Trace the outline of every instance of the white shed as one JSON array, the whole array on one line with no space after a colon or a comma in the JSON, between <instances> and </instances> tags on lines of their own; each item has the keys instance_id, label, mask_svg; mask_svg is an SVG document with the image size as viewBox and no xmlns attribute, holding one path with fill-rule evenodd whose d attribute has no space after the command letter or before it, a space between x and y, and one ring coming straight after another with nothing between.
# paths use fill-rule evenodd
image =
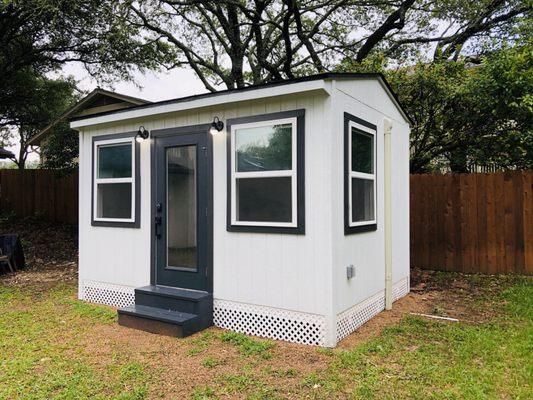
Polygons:
<instances>
[{"instance_id":1,"label":"white shed","mask_svg":"<svg viewBox=\"0 0 533 400\"><path fill-rule=\"evenodd\" d=\"M212 325L257 336L330 347L409 291L409 120L381 74L327 74L134 106L130 108L74 118L70 126L80 132L79 197L79 299L119 307L119 324L182 337Z\"/></svg>"}]
</instances>

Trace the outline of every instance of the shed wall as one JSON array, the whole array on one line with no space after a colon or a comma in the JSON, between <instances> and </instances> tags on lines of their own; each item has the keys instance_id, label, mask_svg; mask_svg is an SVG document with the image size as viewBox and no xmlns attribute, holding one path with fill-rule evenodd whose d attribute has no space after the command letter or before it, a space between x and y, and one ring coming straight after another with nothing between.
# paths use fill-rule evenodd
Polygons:
<instances>
[{"instance_id":1,"label":"shed wall","mask_svg":"<svg viewBox=\"0 0 533 400\"><path fill-rule=\"evenodd\" d=\"M396 299L408 290L409 264L409 126L378 81L354 80L339 80L326 83L332 95L319 91L229 104L208 108L176 112L83 128L80 138L80 197L79 226L80 256L79 260L80 298L121 306L133 303L133 289L150 283L151 196L150 187L150 141L142 143L140 154L141 182L141 229L98 227L91 226L91 145L93 136L136 131L141 124L150 130L210 123L215 115L222 120L305 108L305 235L232 232L226 230L227 161L226 134L213 137L213 178L214 274L215 322L220 326L253 334L306 343L333 346L345 333L353 330L353 309L368 319L382 309L385 279L383 154L383 125L386 117L392 120L393 262L393 278ZM377 125L377 231L344 235L344 130L344 111ZM350 264L356 265L356 278L346 279L346 266ZM289 321L281 334L277 325L280 321ZM241 321L233 321L235 315L240 315Z\"/></svg>"},{"instance_id":2,"label":"shed wall","mask_svg":"<svg viewBox=\"0 0 533 400\"><path fill-rule=\"evenodd\" d=\"M329 183L329 172L323 167L331 162L328 143L331 132L329 118L325 111L330 99L323 93L310 95L288 96L272 99L224 105L224 107L169 114L156 118L133 120L123 123L102 125L85 129L80 136L80 257L79 262L80 282L89 281L111 284L131 288L150 284L150 235L152 227L150 213L150 142L141 143L141 229L97 227L91 226L91 141L93 136L134 131L142 124L150 130L209 123L216 115L224 119L299 109L305 109L305 147L306 167L305 176L306 230L305 235L226 232L226 134L213 137L214 195L214 296L216 300L243 303L322 316L329 312L331 293L330 265L331 260L330 207L331 193L324 189ZM80 296L84 289L80 285Z\"/></svg>"},{"instance_id":3,"label":"shed wall","mask_svg":"<svg viewBox=\"0 0 533 400\"><path fill-rule=\"evenodd\" d=\"M377 81L342 81L338 80L333 91L333 129L331 183L333 198L332 232L333 238L333 277L334 311L337 316L337 330L342 316L352 313L352 318L360 318L356 313L365 314L369 318L384 308L385 269L384 194L384 125L385 117L391 119L393 127L392 134L392 173L391 177L392 207L392 260L393 282L396 298L408 291L409 263L409 126L387 94L382 89ZM345 235L342 222L344 213L344 160L343 156L344 142L344 111L352 114L377 126L376 144L377 148L377 230L368 232ZM348 281L346 275L346 267L351 264L356 267L356 276ZM352 321L355 327L360 321Z\"/></svg>"}]
</instances>

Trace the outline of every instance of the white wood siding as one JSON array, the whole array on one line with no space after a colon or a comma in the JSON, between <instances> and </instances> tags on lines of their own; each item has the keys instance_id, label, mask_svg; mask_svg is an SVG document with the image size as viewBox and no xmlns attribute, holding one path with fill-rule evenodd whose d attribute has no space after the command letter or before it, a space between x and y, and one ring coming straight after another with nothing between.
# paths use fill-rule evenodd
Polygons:
<instances>
[{"instance_id":1,"label":"white wood siding","mask_svg":"<svg viewBox=\"0 0 533 400\"><path fill-rule=\"evenodd\" d=\"M331 310L331 263L330 201L331 193L326 189L331 175L325 166L330 164L329 139L331 135L331 125L325 111L329 101L327 96L323 93L293 95L226 105L220 107L168 114L161 116L84 128L81 141L80 166L80 279L84 279L130 286L149 285L150 269L150 235L152 227L150 216L150 141L141 144L141 229L98 227L90 225L91 158L91 142L93 136L98 135L135 131L141 124L150 130L208 123L217 115L224 121L229 118L248 116L304 108L306 112L305 152L306 162L305 174L306 230L305 235L226 232L226 133L213 137L214 193L214 298L219 299L254 304L323 315Z\"/></svg>"},{"instance_id":2,"label":"white wood siding","mask_svg":"<svg viewBox=\"0 0 533 400\"><path fill-rule=\"evenodd\" d=\"M392 241L393 267L393 284L409 275L409 126L390 98L377 81L363 80L339 80L334 82L332 101L333 129L331 181L331 191L334 195L333 202L332 228L333 240L333 277L334 313L340 313L383 290L385 286L384 188L384 119L388 116L392 121L392 173L393 213L392 218L393 236ZM377 165L376 177L377 187L377 231L344 235L344 111L376 125ZM351 264L356 267L356 276L349 281L346 277L346 266Z\"/></svg>"},{"instance_id":3,"label":"white wood siding","mask_svg":"<svg viewBox=\"0 0 533 400\"><path fill-rule=\"evenodd\" d=\"M392 240L393 284L409 276L409 125L389 95L378 80L340 79L305 87L306 92L273 96L282 90L278 88L264 98L249 99L249 92L238 102L224 103L221 96L216 98L217 104L199 103L203 108L167 111L163 114L149 115L149 108L131 112L131 118L125 120L123 112L114 123L113 114L93 120L100 125L84 126L92 121L76 121L77 126L83 130L80 136L80 194L79 229L80 251L79 261L80 279L134 287L150 284L150 236L153 228L150 212L151 201L150 174L150 140L141 144L140 166L141 170L141 229L100 227L91 227L91 154L92 136L136 131L141 124L151 130L209 123L218 115L222 121L233 118L300 109L305 109L305 235L226 232L227 166L226 130L213 138L214 246L214 299L321 315L326 317L327 346L335 345L336 316L340 313L383 290L385 286L383 132L385 117L392 120L392 150L393 236ZM377 231L344 235L344 111L377 125ZM350 264L356 265L356 277L347 281L345 267ZM180 102L179 108L188 106Z\"/></svg>"}]
</instances>

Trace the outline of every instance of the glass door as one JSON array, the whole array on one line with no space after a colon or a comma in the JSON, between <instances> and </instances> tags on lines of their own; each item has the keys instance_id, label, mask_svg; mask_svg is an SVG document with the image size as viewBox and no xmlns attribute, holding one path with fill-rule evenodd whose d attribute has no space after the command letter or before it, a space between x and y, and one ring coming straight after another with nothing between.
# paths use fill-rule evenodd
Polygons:
<instances>
[{"instance_id":1,"label":"glass door","mask_svg":"<svg viewBox=\"0 0 533 400\"><path fill-rule=\"evenodd\" d=\"M206 179L207 173L205 152L207 151L205 135L194 134L155 138L156 156L155 212L154 229L156 245L156 284L191 289L206 290L207 246L207 206L206 191L207 183Z\"/></svg>"}]
</instances>

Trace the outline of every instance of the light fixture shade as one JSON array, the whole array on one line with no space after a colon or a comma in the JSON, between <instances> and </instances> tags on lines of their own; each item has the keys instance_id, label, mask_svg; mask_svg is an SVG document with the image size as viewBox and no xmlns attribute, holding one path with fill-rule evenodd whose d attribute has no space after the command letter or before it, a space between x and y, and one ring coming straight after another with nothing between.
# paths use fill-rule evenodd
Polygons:
<instances>
[{"instance_id":1,"label":"light fixture shade","mask_svg":"<svg viewBox=\"0 0 533 400\"><path fill-rule=\"evenodd\" d=\"M211 124L209 131L211 135L215 135L219 133L223 130L224 126L224 123L220 120L218 116L215 116L212 123Z\"/></svg>"},{"instance_id":2,"label":"light fixture shade","mask_svg":"<svg viewBox=\"0 0 533 400\"><path fill-rule=\"evenodd\" d=\"M149 136L149 131L142 126L140 126L138 131L135 137L135 139L137 143L143 143L145 139L147 139Z\"/></svg>"},{"instance_id":3,"label":"light fixture shade","mask_svg":"<svg viewBox=\"0 0 533 400\"><path fill-rule=\"evenodd\" d=\"M209 130L209 132L211 135L215 135L220 133L220 131L214 126L212 124Z\"/></svg>"}]
</instances>

